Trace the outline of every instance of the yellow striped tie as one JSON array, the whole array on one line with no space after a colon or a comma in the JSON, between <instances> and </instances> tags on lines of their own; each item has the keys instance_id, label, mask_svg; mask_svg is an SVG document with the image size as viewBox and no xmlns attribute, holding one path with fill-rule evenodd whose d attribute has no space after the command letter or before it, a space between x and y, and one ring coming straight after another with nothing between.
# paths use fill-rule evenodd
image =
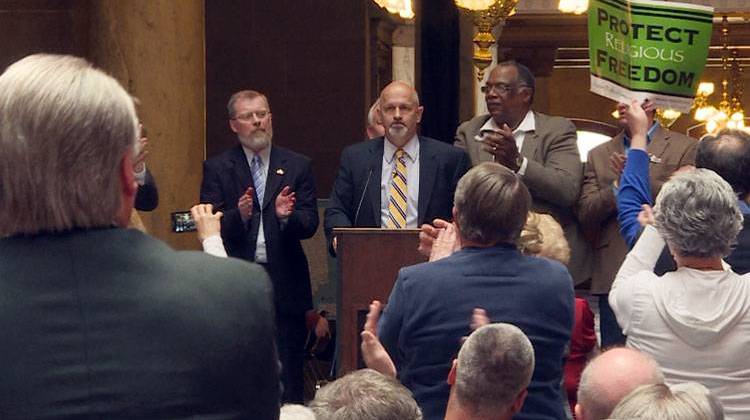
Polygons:
<instances>
[{"instance_id":1,"label":"yellow striped tie","mask_svg":"<svg viewBox=\"0 0 750 420\"><path fill-rule=\"evenodd\" d=\"M400 148L395 152L396 163L395 170L392 177L389 202L389 219L386 227L392 229L401 229L406 227L407 201L407 194L406 161L405 163L406 154L404 150Z\"/></svg>"}]
</instances>

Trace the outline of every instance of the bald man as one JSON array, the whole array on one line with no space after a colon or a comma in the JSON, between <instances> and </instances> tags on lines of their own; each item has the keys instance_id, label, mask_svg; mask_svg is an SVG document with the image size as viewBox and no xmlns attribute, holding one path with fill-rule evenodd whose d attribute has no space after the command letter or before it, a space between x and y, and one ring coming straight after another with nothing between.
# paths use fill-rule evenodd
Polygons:
<instances>
[{"instance_id":1,"label":"bald man","mask_svg":"<svg viewBox=\"0 0 750 420\"><path fill-rule=\"evenodd\" d=\"M608 418L611 413L620 400L641 385L656 384L664 383L664 377L656 361L646 354L634 349L626 348L614 348L605 352L590 362L583 371L578 391L578 402L575 408L576 418L580 420L600 420Z\"/></svg>"},{"instance_id":2,"label":"bald man","mask_svg":"<svg viewBox=\"0 0 750 420\"><path fill-rule=\"evenodd\" d=\"M335 254L336 241L332 234L333 227L346 227L416 228L437 218L450 218L453 201L453 194L458 181L469 168L469 160L463 150L439 141L417 135L417 127L423 112L417 93L413 87L403 82L395 81L384 88L379 99L378 118L385 131L384 136L365 142L359 142L348 147L343 150L338 174L334 184L329 207L325 213L325 229L331 252Z\"/></svg>"}]
</instances>

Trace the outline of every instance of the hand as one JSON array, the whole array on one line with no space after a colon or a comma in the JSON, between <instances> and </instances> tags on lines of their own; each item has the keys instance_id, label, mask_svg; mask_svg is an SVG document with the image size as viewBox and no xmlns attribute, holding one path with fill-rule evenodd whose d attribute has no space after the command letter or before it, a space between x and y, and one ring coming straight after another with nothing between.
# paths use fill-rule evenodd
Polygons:
<instances>
[{"instance_id":1,"label":"hand","mask_svg":"<svg viewBox=\"0 0 750 420\"><path fill-rule=\"evenodd\" d=\"M642 210L638 213L637 219L641 227L645 227L648 225L655 225L655 219L652 208L648 204L644 204L641 206Z\"/></svg>"},{"instance_id":2,"label":"hand","mask_svg":"<svg viewBox=\"0 0 750 420\"><path fill-rule=\"evenodd\" d=\"M625 111L625 117L627 121L629 130L631 137L631 147L641 149L646 147L646 138L649 127L649 120L644 107L652 110L652 105L646 102L642 107L635 98Z\"/></svg>"},{"instance_id":3,"label":"hand","mask_svg":"<svg viewBox=\"0 0 750 420\"><path fill-rule=\"evenodd\" d=\"M377 336L377 323L381 312L382 304L376 300L370 304L363 331L361 333L362 342L361 348L363 359L367 367L375 370L387 376L396 378L396 368L391 358Z\"/></svg>"},{"instance_id":4,"label":"hand","mask_svg":"<svg viewBox=\"0 0 750 420\"><path fill-rule=\"evenodd\" d=\"M519 162L520 158L520 154L514 137L512 131L507 124L503 124L503 126L499 132L487 132L483 138L485 145L483 149L494 156L494 161L503 165L516 172L521 168Z\"/></svg>"},{"instance_id":5,"label":"hand","mask_svg":"<svg viewBox=\"0 0 750 420\"><path fill-rule=\"evenodd\" d=\"M220 211L213 213L213 208L212 204L197 204L190 209L197 231L199 240L203 241L208 237L220 234L220 220L223 215Z\"/></svg>"},{"instance_id":6,"label":"hand","mask_svg":"<svg viewBox=\"0 0 750 420\"><path fill-rule=\"evenodd\" d=\"M485 310L481 308L474 308L472 315L470 326L471 330L474 331L479 328L490 323L490 320Z\"/></svg>"},{"instance_id":7,"label":"hand","mask_svg":"<svg viewBox=\"0 0 750 420\"><path fill-rule=\"evenodd\" d=\"M147 147L148 143L148 138L144 136L141 136L138 141L140 148L138 155L134 158L133 169L135 173L142 173L145 169L145 160L148 153ZM142 132L142 124L139 124L139 133Z\"/></svg>"},{"instance_id":8,"label":"hand","mask_svg":"<svg viewBox=\"0 0 750 420\"><path fill-rule=\"evenodd\" d=\"M430 257L434 241L437 239L441 229L445 229L446 226L452 224L445 220L437 218L433 220L433 225L427 224L423 224L420 229L418 252L427 257Z\"/></svg>"},{"instance_id":9,"label":"hand","mask_svg":"<svg viewBox=\"0 0 750 420\"><path fill-rule=\"evenodd\" d=\"M314 331L317 338L322 338L331 336L330 329L328 319L324 316L320 316L317 321L315 325Z\"/></svg>"},{"instance_id":10,"label":"hand","mask_svg":"<svg viewBox=\"0 0 750 420\"><path fill-rule=\"evenodd\" d=\"M277 218L282 219L288 218L294 210L296 201L296 197L294 192L291 192L290 186L285 186L276 198L275 203L275 209Z\"/></svg>"},{"instance_id":11,"label":"hand","mask_svg":"<svg viewBox=\"0 0 750 420\"><path fill-rule=\"evenodd\" d=\"M252 216L253 208L253 198L254 190L251 186L246 191L240 198L238 202L238 209L243 223L247 222Z\"/></svg>"},{"instance_id":12,"label":"hand","mask_svg":"<svg viewBox=\"0 0 750 420\"><path fill-rule=\"evenodd\" d=\"M433 242L429 260L431 261L435 261L449 256L455 252L460 248L460 244L455 224L451 223L445 223L445 226L439 230L438 237Z\"/></svg>"},{"instance_id":13,"label":"hand","mask_svg":"<svg viewBox=\"0 0 750 420\"><path fill-rule=\"evenodd\" d=\"M616 175L618 181L623 171L626 161L626 155L616 152L614 152L610 155L609 160L610 167Z\"/></svg>"},{"instance_id":14,"label":"hand","mask_svg":"<svg viewBox=\"0 0 750 420\"><path fill-rule=\"evenodd\" d=\"M333 237L332 242L332 246L335 254L337 251L337 237Z\"/></svg>"}]
</instances>

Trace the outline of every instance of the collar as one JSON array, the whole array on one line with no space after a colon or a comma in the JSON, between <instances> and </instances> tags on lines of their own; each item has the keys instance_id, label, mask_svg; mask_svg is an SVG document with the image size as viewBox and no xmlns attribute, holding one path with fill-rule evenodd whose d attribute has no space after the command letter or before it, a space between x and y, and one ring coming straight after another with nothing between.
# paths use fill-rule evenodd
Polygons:
<instances>
[{"instance_id":1,"label":"collar","mask_svg":"<svg viewBox=\"0 0 750 420\"><path fill-rule=\"evenodd\" d=\"M403 147L403 149L406 153L408 159L415 163L418 158L419 152L419 142L418 138L415 134ZM388 164L392 163L396 152L398 148L394 145L386 138L384 138L384 157Z\"/></svg>"},{"instance_id":2,"label":"collar","mask_svg":"<svg viewBox=\"0 0 750 420\"><path fill-rule=\"evenodd\" d=\"M649 145L651 141L653 136L654 131L656 130L659 125L658 121L654 121L652 125L647 132L647 142ZM623 141L626 148L629 148L631 141L630 137L627 134L627 132L623 131Z\"/></svg>"},{"instance_id":3,"label":"collar","mask_svg":"<svg viewBox=\"0 0 750 420\"><path fill-rule=\"evenodd\" d=\"M525 133L528 132L535 131L535 117L533 111L529 110L523 119L515 130L513 130L513 134L521 132ZM486 131L492 131L496 132L500 130L500 127L496 123L491 116L480 129L479 132Z\"/></svg>"},{"instance_id":4,"label":"collar","mask_svg":"<svg viewBox=\"0 0 750 420\"><path fill-rule=\"evenodd\" d=\"M743 200L739 200L739 206L740 210L743 215L750 216L750 205L747 201Z\"/></svg>"},{"instance_id":5,"label":"collar","mask_svg":"<svg viewBox=\"0 0 750 420\"><path fill-rule=\"evenodd\" d=\"M270 156L272 144L269 144L269 146L256 153L256 152L242 145L242 149L246 157L248 164L252 161L253 157L257 154L259 155L262 161L264 166L268 166L270 160Z\"/></svg>"}]
</instances>

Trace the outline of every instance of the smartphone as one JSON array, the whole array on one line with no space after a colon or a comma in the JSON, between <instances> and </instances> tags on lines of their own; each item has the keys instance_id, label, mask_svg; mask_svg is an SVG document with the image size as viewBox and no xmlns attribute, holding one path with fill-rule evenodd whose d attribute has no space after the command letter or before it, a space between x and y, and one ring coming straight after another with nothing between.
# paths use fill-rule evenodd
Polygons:
<instances>
[{"instance_id":1,"label":"smartphone","mask_svg":"<svg viewBox=\"0 0 750 420\"><path fill-rule=\"evenodd\" d=\"M180 211L171 213L172 227L172 231L176 233L180 233L187 232L196 231L196 226L190 211Z\"/></svg>"}]
</instances>

